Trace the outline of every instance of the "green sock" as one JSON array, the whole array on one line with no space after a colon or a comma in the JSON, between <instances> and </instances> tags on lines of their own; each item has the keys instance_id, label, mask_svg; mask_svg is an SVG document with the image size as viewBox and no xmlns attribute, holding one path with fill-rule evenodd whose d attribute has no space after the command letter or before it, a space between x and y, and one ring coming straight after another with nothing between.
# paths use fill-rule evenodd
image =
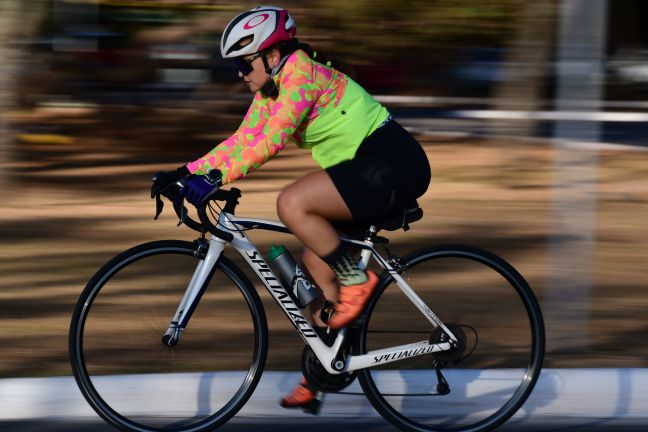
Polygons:
<instances>
[{"instance_id":1,"label":"green sock","mask_svg":"<svg viewBox=\"0 0 648 432\"><path fill-rule=\"evenodd\" d=\"M343 285L347 286L361 284L367 281L368 279L366 272L358 267L350 254L340 244L332 253L322 258L333 270L335 272L339 282Z\"/></svg>"}]
</instances>

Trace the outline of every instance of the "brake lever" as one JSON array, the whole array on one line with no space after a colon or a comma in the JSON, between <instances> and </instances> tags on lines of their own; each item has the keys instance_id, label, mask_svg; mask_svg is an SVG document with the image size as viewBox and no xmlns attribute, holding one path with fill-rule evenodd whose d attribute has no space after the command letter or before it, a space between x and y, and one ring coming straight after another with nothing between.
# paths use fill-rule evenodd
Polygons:
<instances>
[{"instance_id":1,"label":"brake lever","mask_svg":"<svg viewBox=\"0 0 648 432\"><path fill-rule=\"evenodd\" d=\"M153 176L152 181L150 193L151 198L156 200L156 212L154 216L154 220L157 220L162 212L164 207L164 203L161 198L161 193L158 181L164 173L162 172L158 172Z\"/></svg>"},{"instance_id":2,"label":"brake lever","mask_svg":"<svg viewBox=\"0 0 648 432\"><path fill-rule=\"evenodd\" d=\"M159 193L156 193L154 199L155 197L156 203L156 213L153 220L157 220L159 216L162 212L164 207L164 203L162 199L161 198Z\"/></svg>"},{"instance_id":3,"label":"brake lever","mask_svg":"<svg viewBox=\"0 0 648 432\"><path fill-rule=\"evenodd\" d=\"M165 173L161 172L154 175L153 179L153 183L151 187L151 198L154 198L156 202L156 213L153 220L157 220L164 208L164 201L160 198L163 196L171 200L174 209L179 218L178 226L184 224L188 217L188 210L184 205L186 195L185 180L179 180L166 186L165 188L161 188L157 180Z\"/></svg>"},{"instance_id":4,"label":"brake lever","mask_svg":"<svg viewBox=\"0 0 648 432\"><path fill-rule=\"evenodd\" d=\"M175 211L179 218L178 226L182 225L185 221L188 215L188 209L184 205L186 194L184 187L179 191L179 196L176 196L173 202L173 206Z\"/></svg>"}]
</instances>

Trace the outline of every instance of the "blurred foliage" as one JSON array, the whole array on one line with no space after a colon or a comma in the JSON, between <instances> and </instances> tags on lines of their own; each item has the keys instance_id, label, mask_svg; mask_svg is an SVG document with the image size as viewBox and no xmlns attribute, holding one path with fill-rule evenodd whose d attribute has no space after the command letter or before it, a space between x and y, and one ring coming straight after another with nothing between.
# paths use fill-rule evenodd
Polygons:
<instances>
[{"instance_id":1,"label":"blurred foliage","mask_svg":"<svg viewBox=\"0 0 648 432\"><path fill-rule=\"evenodd\" d=\"M551 98L555 28L535 11L554 10L559 0L532 3L519 0L412 0L405 2L393 0L276 0L269 3L289 9L297 21L299 38L338 60L333 64L348 73L374 94L406 94L445 96L491 97L503 93L504 85L518 77L519 87L534 86L539 99ZM4 0L26 9L48 8L36 39L40 51L22 69L23 78L19 98L23 106L48 99L38 95L45 94L96 101L94 95L87 97L88 90L131 92L149 85L162 89L160 75L184 69L208 71L211 89L230 95L245 93L230 62L220 59L219 44L223 28L235 15L258 5L259 1L193 0L38 0L31 3ZM648 81L641 65L646 53L629 43L643 40L640 24L629 25L634 17L640 22L641 12L627 0L625 9L610 3L610 52L618 51L608 64L606 97L613 99L641 99L648 90ZM202 60L169 60L158 55L175 49L203 56ZM535 51L546 50L545 56L518 55L522 46L533 46ZM83 49L76 51L56 45L76 40ZM517 101L526 96L516 87L510 86ZM96 52L83 51L84 44L97 46ZM625 55L617 47L629 47L632 55ZM529 71L539 71L529 80ZM93 31L100 35L92 40Z\"/></svg>"},{"instance_id":2,"label":"blurred foliage","mask_svg":"<svg viewBox=\"0 0 648 432\"><path fill-rule=\"evenodd\" d=\"M404 6L397 0L360 0L351 2L344 0L312 0L307 2L295 1L278 1L272 3L289 9L296 18L301 34L335 44L336 49L347 53L369 55L373 53L401 55L405 52L417 52L436 45L453 46L474 43L503 46L510 38L525 2L521 0L492 0L476 2L472 0L410 0ZM113 21L119 22L121 31L128 31L129 24L134 28L144 25L169 25L188 22L206 14L217 14L227 21L238 13L255 6L259 2L167 1L100 1L102 12L111 15ZM92 1L77 1L64 2L78 8ZM223 28L214 28L214 33L220 34Z\"/></svg>"},{"instance_id":3,"label":"blurred foliage","mask_svg":"<svg viewBox=\"0 0 648 432\"><path fill-rule=\"evenodd\" d=\"M465 60L466 53L473 47L506 48L513 36L525 3L520 0L494 0L477 2L469 0L413 0L405 3L392 0L362 0L353 2L342 0L318 0L309 3L309 8L296 9L296 18L301 26L300 33L305 40L321 43L335 55L355 66L359 76L352 75L370 90L382 93L406 93L443 94L447 92L452 73L451 69ZM462 92L456 88L450 91L459 96Z\"/></svg>"},{"instance_id":4,"label":"blurred foliage","mask_svg":"<svg viewBox=\"0 0 648 432\"><path fill-rule=\"evenodd\" d=\"M522 0L492 0L476 2L471 0L412 0L404 4L395 0L361 0L352 2L345 0L313 0L306 2L290 0L270 3L289 9L297 21L299 38L338 59L338 66L352 65L356 68L342 67L371 91L384 93L409 92L444 93L450 80L451 68L464 61L467 51L472 48L505 49L513 37L525 4ZM211 58L212 82L235 86L236 78L228 64L220 59L219 44L221 33L227 22L237 14L258 5L258 1L124 1L57 0L37 3L50 6L37 37L41 40L57 41L82 32L104 34L97 46L104 51L88 61L88 53L83 54L83 64L74 58L64 65L66 52L52 58L54 72L74 76L77 81L84 76L96 79L97 75L119 77L131 75L144 77L145 73L136 73L135 68L153 70L148 51L152 46L163 44L193 45ZM88 68L101 57L100 67L88 72Z\"/></svg>"},{"instance_id":5,"label":"blurred foliage","mask_svg":"<svg viewBox=\"0 0 648 432\"><path fill-rule=\"evenodd\" d=\"M351 2L344 0L315 1L317 13L327 18L328 22L318 28L325 28L345 36L345 40L358 42L345 44L340 47L356 53L374 52L401 55L405 52L418 52L425 51L431 46L454 46L458 44L475 43L502 45L508 40L515 28L516 20L525 2L518 0L496 0L476 2L471 0L412 0L403 5L401 1L383 0L378 1L364 0Z\"/></svg>"}]
</instances>

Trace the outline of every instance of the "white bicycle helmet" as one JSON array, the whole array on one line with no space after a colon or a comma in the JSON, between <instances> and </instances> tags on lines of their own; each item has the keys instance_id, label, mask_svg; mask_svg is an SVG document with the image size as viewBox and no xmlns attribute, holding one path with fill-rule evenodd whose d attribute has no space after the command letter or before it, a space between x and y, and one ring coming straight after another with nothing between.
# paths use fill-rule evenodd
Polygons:
<instances>
[{"instance_id":1,"label":"white bicycle helmet","mask_svg":"<svg viewBox=\"0 0 648 432\"><path fill-rule=\"evenodd\" d=\"M294 38L297 30L295 22L287 10L281 8L269 6L260 6L236 16L225 28L221 41L221 53L223 58L233 58L260 52L282 41L288 41Z\"/></svg>"}]
</instances>

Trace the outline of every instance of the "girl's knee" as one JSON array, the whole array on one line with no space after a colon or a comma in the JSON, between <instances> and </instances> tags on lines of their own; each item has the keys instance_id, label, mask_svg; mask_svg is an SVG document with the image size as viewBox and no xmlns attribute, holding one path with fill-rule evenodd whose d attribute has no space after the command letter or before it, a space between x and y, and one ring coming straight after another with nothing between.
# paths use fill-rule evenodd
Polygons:
<instances>
[{"instance_id":1,"label":"girl's knee","mask_svg":"<svg viewBox=\"0 0 648 432\"><path fill-rule=\"evenodd\" d=\"M284 222L288 219L293 218L300 214L304 211L304 201L298 188L287 186L278 195L276 204L277 208L277 213L280 219Z\"/></svg>"}]
</instances>

